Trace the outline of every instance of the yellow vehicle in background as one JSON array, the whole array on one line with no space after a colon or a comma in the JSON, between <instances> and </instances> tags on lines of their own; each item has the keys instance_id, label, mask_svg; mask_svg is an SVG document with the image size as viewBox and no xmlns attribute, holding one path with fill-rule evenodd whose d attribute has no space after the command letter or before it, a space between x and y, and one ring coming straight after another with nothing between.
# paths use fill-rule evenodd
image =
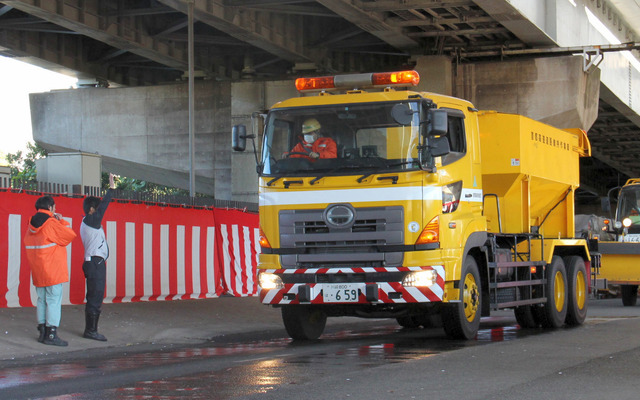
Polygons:
<instances>
[{"instance_id":1,"label":"yellow vehicle in background","mask_svg":"<svg viewBox=\"0 0 640 400\"><path fill-rule=\"evenodd\" d=\"M633 306L637 303L638 291L638 285L640 285L640 179L635 178L628 180L619 192L614 221L607 220L605 227L607 233L613 234L615 239L611 241L599 240L598 249L601 255L601 267L597 278L604 282L605 286L614 285L619 285L624 306Z\"/></svg>"},{"instance_id":2,"label":"yellow vehicle in background","mask_svg":"<svg viewBox=\"0 0 640 400\"><path fill-rule=\"evenodd\" d=\"M420 81L415 71L300 78L295 83L302 96L275 103L266 116L258 167L261 250L258 266L261 303L281 308L284 325L292 339L317 339L323 332L327 317L346 316L395 319L404 327L441 325L451 338L470 339L477 335L481 316L488 316L491 310L513 309L520 326L554 328L582 324L586 316L591 260L586 239L574 238L574 193L579 184L579 157L590 155L589 141L582 130L560 130L522 116L477 110L469 101L437 94L409 90ZM331 158L292 156L290 151L303 140L305 121L313 118L322 128L322 136L336 142L336 156ZM241 152L246 146L246 126L234 126L233 148Z\"/></svg>"}]
</instances>

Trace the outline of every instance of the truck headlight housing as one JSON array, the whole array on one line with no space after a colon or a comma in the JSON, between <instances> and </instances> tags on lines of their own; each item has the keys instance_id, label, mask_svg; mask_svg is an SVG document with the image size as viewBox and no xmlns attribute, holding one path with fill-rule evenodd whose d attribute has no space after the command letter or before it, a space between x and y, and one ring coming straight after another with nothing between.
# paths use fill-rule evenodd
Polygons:
<instances>
[{"instance_id":1,"label":"truck headlight housing","mask_svg":"<svg viewBox=\"0 0 640 400\"><path fill-rule=\"evenodd\" d=\"M435 271L431 270L425 270L421 271L411 272L405 276L401 284L406 287L429 287L435 284L437 279L437 275Z\"/></svg>"},{"instance_id":2,"label":"truck headlight housing","mask_svg":"<svg viewBox=\"0 0 640 400\"><path fill-rule=\"evenodd\" d=\"M283 282L280 276L272 273L260 273L258 276L259 284L262 289L270 290L275 289L282 289L284 286Z\"/></svg>"}]
</instances>

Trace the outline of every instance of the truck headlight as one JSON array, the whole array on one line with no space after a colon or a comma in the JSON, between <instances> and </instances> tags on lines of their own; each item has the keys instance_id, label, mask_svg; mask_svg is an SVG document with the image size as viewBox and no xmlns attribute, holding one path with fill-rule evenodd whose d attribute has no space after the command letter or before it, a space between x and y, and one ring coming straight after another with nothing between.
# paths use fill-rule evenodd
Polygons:
<instances>
[{"instance_id":1,"label":"truck headlight","mask_svg":"<svg viewBox=\"0 0 640 400\"><path fill-rule=\"evenodd\" d=\"M631 226L632 224L632 220L629 218L624 218L622 222L622 225L627 228Z\"/></svg>"},{"instance_id":2,"label":"truck headlight","mask_svg":"<svg viewBox=\"0 0 640 400\"><path fill-rule=\"evenodd\" d=\"M273 289L282 289L284 286L283 282L280 276L270 273L260 273L258 276L259 284L262 289L270 290Z\"/></svg>"},{"instance_id":3,"label":"truck headlight","mask_svg":"<svg viewBox=\"0 0 640 400\"><path fill-rule=\"evenodd\" d=\"M435 284L437 279L437 275L435 271L431 270L426 270L422 271L412 272L405 276L401 284L406 287L427 287L431 286Z\"/></svg>"}]
</instances>

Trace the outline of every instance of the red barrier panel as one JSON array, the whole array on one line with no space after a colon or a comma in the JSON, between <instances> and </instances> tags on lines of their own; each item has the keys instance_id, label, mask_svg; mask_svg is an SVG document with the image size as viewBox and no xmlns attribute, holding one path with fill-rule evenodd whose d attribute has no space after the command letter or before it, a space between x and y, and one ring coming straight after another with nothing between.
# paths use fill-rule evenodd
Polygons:
<instances>
[{"instance_id":1,"label":"red barrier panel","mask_svg":"<svg viewBox=\"0 0 640 400\"><path fill-rule=\"evenodd\" d=\"M227 293L236 296L254 296L258 290L255 278L258 250L258 215L234 210L216 209L212 210L140 204L114 201L110 205L103 221L110 252L107 262L107 281L105 302L147 301L215 297ZM0 192L0 307L34 306L36 299L35 290L31 284L30 269L25 257L22 240L30 218L35 212L34 204L40 194ZM85 295L85 283L82 270L83 248L78 232L83 217L82 198L55 196L56 210L68 220L78 236L67 248L69 261L70 282L64 285L63 304L83 304Z\"/></svg>"}]
</instances>

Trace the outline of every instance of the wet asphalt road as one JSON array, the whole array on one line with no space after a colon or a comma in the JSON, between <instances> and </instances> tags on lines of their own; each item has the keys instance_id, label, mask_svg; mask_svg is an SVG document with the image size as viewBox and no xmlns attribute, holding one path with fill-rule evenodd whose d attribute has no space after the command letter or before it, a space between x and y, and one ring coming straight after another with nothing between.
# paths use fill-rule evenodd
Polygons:
<instances>
[{"instance_id":1,"label":"wet asphalt road","mask_svg":"<svg viewBox=\"0 0 640 400\"><path fill-rule=\"evenodd\" d=\"M0 363L0 398L116 399L170 398L233 399L247 398L272 399L346 399L417 398L442 399L456 397L468 399L640 399L640 369L636 366L640 351L640 307L622 307L619 299L591 301L587 322L581 327L554 331L520 330L510 312L499 312L496 317L484 319L477 340L465 342L447 340L441 329L402 330L393 320L360 320L356 323L331 325L318 342L296 343L286 338L281 330L218 337L203 344L178 347L169 344L132 346L127 348L102 349L41 360L26 359Z\"/></svg>"}]
</instances>

